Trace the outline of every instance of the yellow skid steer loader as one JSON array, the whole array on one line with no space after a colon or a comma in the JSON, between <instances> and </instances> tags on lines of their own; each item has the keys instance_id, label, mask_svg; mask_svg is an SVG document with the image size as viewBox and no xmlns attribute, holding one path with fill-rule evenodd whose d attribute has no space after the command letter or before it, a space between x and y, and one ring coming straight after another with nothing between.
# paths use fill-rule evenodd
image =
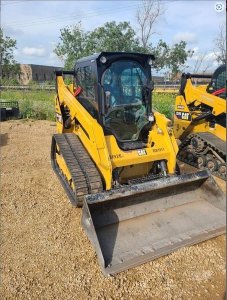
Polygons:
<instances>
[{"instance_id":1,"label":"yellow skid steer loader","mask_svg":"<svg viewBox=\"0 0 227 300\"><path fill-rule=\"evenodd\" d=\"M52 165L72 204L78 207L83 205L82 225L93 245L104 274L114 274L171 252L183 246L194 244L225 232L225 196L208 172L204 170L196 173L180 175L176 162L178 147L169 121L164 115L152 111L152 100L151 67L154 56L136 53L103 52L77 61L73 71L56 71L56 113L57 133L53 136L51 153ZM73 83L69 85L64 84L64 75L73 75Z\"/></svg>"},{"instance_id":2,"label":"yellow skid steer loader","mask_svg":"<svg viewBox=\"0 0 227 300\"><path fill-rule=\"evenodd\" d=\"M179 146L178 158L183 161L198 168L202 169L206 168L216 176L226 180L226 69L225 65L221 65L213 74L211 82L207 87L193 85L192 80L194 78L210 78L210 75L190 74L182 74L180 93L176 98L175 104L174 127L174 136L182 142Z\"/></svg>"}]
</instances>

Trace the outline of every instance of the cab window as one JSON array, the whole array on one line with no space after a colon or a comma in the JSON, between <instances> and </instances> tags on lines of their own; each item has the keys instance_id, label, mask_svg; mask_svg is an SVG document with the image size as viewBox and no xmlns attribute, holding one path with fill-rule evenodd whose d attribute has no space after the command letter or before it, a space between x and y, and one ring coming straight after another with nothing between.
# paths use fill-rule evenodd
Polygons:
<instances>
[{"instance_id":1,"label":"cab window","mask_svg":"<svg viewBox=\"0 0 227 300\"><path fill-rule=\"evenodd\" d=\"M82 91L77 97L79 101L85 108L93 117L98 118L98 104L95 98L95 87L96 83L94 74L91 66L86 66L78 68L77 67L76 74L76 86L80 86L82 89Z\"/></svg>"}]
</instances>

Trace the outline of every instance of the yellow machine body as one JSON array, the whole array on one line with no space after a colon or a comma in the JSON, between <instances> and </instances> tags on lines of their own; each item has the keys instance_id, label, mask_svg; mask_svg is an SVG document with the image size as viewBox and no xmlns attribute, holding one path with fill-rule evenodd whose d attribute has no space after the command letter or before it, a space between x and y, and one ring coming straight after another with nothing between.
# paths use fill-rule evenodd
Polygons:
<instances>
[{"instance_id":1,"label":"yellow machine body","mask_svg":"<svg viewBox=\"0 0 227 300\"><path fill-rule=\"evenodd\" d=\"M73 85L67 87L65 84L62 76L57 76L58 96L55 101L56 109L57 133L76 133L89 153L90 156L97 166L105 183L106 190L112 189L112 170L115 168L125 167L121 175L120 182L122 183L127 179L141 177L148 174L154 161L162 160L166 160L167 162L168 173L174 174L176 166L176 156L178 149L177 143L170 125L170 120L163 115L157 112L154 112L156 123L151 129L146 147L140 151L140 149L124 151L120 149L113 135L104 135L103 129L96 119L94 119L73 95ZM61 114L60 105L67 106L70 110L70 114L73 121L70 128L66 129L64 128Z\"/></svg>"},{"instance_id":2,"label":"yellow machine body","mask_svg":"<svg viewBox=\"0 0 227 300\"><path fill-rule=\"evenodd\" d=\"M200 76L198 75L183 74L180 93L176 98L175 104L174 125L174 136L181 141L180 150L178 156L178 158L198 168L207 168L215 175L223 179L226 179L226 111L226 99L217 96L207 92L208 86L196 86L192 84L191 76ZM224 88L220 89L220 83L219 85L219 89L224 91ZM217 78L215 82L219 81Z\"/></svg>"},{"instance_id":3,"label":"yellow machine body","mask_svg":"<svg viewBox=\"0 0 227 300\"><path fill-rule=\"evenodd\" d=\"M199 114L201 114L200 106L205 105L211 108L211 111L214 116L217 116L226 113L226 101L223 99L208 93L206 91L204 86L196 87L193 85L190 79L187 79L187 83L184 90L185 96L180 95L176 97L175 105L174 126L174 134L177 139L180 139L192 132L196 133L199 132L209 132L215 135L222 140L226 142L226 128L218 124L215 124L215 127L210 127L209 124L210 122L204 119L193 124L193 120L197 118ZM182 112L182 118L177 118L176 113L177 111ZM194 105L192 112L189 107L193 103Z\"/></svg>"},{"instance_id":4,"label":"yellow machine body","mask_svg":"<svg viewBox=\"0 0 227 300\"><path fill-rule=\"evenodd\" d=\"M104 274L114 274L171 252L181 247L197 243L225 232L225 196L207 171L180 175L177 160L178 147L171 123L164 115L152 110L151 103L151 55L136 53L103 52L82 59L76 62L74 71L57 71L56 76L56 85L57 95L55 99L57 134L53 134L51 149L51 160L52 166L72 204L77 207L82 207L82 226L93 245ZM68 74L74 76L72 84L66 86L63 76ZM93 86L95 93L91 93Z\"/></svg>"}]
</instances>

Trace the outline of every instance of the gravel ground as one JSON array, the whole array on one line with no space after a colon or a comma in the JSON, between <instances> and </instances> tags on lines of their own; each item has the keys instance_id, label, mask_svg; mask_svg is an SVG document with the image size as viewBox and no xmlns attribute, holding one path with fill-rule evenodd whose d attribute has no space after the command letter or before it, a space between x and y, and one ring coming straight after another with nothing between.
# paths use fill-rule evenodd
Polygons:
<instances>
[{"instance_id":1,"label":"gravel ground","mask_svg":"<svg viewBox=\"0 0 227 300\"><path fill-rule=\"evenodd\" d=\"M225 288L225 235L213 239L194 246L183 248L169 255L119 274L115 277L103 277L97 262L95 253L80 225L81 209L72 208L62 188L50 166L50 148L51 136L55 130L55 124L47 121L9 121L1 124L1 154L2 158L1 167L1 190L2 194L1 211L1 299L103 299L212 299L223 299ZM218 181L224 190L225 184L220 180Z\"/></svg>"}]
</instances>

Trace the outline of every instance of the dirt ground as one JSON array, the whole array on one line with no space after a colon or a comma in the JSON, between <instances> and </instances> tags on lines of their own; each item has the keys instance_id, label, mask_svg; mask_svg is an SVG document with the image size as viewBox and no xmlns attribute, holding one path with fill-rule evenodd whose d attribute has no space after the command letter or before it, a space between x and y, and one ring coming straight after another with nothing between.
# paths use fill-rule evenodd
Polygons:
<instances>
[{"instance_id":1,"label":"dirt ground","mask_svg":"<svg viewBox=\"0 0 227 300\"><path fill-rule=\"evenodd\" d=\"M225 235L213 239L194 246L183 248L169 255L121 273L114 277L104 277L98 265L95 253L80 225L81 209L73 208L70 204L64 191L50 165L50 150L51 136L55 131L55 124L47 121L8 121L1 124L1 259L1 299L63 299L104 299L108 300L119 299L194 299L224 299L225 283ZM219 182L224 190L226 185L219 179Z\"/></svg>"}]
</instances>

